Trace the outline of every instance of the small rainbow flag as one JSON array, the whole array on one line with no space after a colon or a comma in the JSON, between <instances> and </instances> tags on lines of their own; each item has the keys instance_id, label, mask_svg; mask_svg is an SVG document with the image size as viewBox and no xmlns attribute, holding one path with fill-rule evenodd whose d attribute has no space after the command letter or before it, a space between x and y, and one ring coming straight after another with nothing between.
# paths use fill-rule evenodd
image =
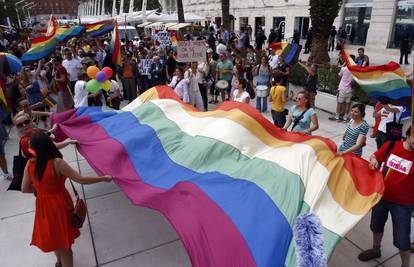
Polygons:
<instances>
[{"instance_id":1,"label":"small rainbow flag","mask_svg":"<svg viewBox=\"0 0 414 267\"><path fill-rule=\"evenodd\" d=\"M122 66L121 51L121 45L119 37L118 28L117 22L115 20L115 26L114 26L111 40L110 47L110 53L112 56L112 63L118 65L118 66Z\"/></svg>"},{"instance_id":2,"label":"small rainbow flag","mask_svg":"<svg viewBox=\"0 0 414 267\"><path fill-rule=\"evenodd\" d=\"M275 42L270 45L270 48L272 48L272 52L284 58L286 64L291 65L295 64L297 63L302 46L298 44L294 43L291 44L286 42Z\"/></svg>"},{"instance_id":3,"label":"small rainbow flag","mask_svg":"<svg viewBox=\"0 0 414 267\"><path fill-rule=\"evenodd\" d=\"M75 26L70 27L68 26L62 26L58 27L58 29L57 38L59 42L64 42L73 37L76 37L83 33L83 31L86 29L82 26L77 25Z\"/></svg>"},{"instance_id":4,"label":"small rainbow flag","mask_svg":"<svg viewBox=\"0 0 414 267\"><path fill-rule=\"evenodd\" d=\"M384 65L364 67L357 66L349 56L348 56L344 48L343 53L347 66L353 77L353 78L368 95L370 98L375 99L384 104L390 104L400 106L411 106L411 101L412 91L406 80L406 76L398 63L392 61Z\"/></svg>"},{"instance_id":5,"label":"small rainbow flag","mask_svg":"<svg viewBox=\"0 0 414 267\"><path fill-rule=\"evenodd\" d=\"M57 25L55 17L51 16L48 29L52 29L53 30L50 34L46 33L47 35L31 39L32 45L30 49L25 53L23 55L21 59L22 62L27 62L36 61L41 59L45 57L54 52L58 43L57 36Z\"/></svg>"},{"instance_id":6,"label":"small rainbow flag","mask_svg":"<svg viewBox=\"0 0 414 267\"><path fill-rule=\"evenodd\" d=\"M10 107L8 104L7 92L2 79L0 77L0 117L2 120L6 119L10 111Z\"/></svg>"}]
</instances>

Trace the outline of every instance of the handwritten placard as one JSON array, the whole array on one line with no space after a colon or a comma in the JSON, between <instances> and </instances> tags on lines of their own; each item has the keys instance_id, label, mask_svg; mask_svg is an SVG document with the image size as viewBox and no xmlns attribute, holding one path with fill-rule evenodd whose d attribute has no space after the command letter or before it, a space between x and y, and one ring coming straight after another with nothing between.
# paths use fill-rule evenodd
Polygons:
<instances>
[{"instance_id":1,"label":"handwritten placard","mask_svg":"<svg viewBox=\"0 0 414 267\"><path fill-rule=\"evenodd\" d=\"M161 47L165 48L166 46L171 44L171 41L170 32L166 31L159 31L156 36L156 40L159 42Z\"/></svg>"},{"instance_id":2,"label":"handwritten placard","mask_svg":"<svg viewBox=\"0 0 414 267\"><path fill-rule=\"evenodd\" d=\"M200 40L198 41L181 41L177 42L177 61L180 62L189 62L206 61L206 44L204 40Z\"/></svg>"},{"instance_id":3,"label":"handwritten placard","mask_svg":"<svg viewBox=\"0 0 414 267\"><path fill-rule=\"evenodd\" d=\"M152 59L142 59L140 63L139 70L140 70L140 74L143 75L149 75L149 71L152 63L153 62Z\"/></svg>"}]
</instances>

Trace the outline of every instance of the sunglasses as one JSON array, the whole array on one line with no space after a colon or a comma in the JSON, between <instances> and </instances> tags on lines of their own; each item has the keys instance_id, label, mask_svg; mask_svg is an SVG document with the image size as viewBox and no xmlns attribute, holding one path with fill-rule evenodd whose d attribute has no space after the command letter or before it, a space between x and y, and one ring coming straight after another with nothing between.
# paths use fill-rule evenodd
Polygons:
<instances>
[{"instance_id":1,"label":"sunglasses","mask_svg":"<svg viewBox=\"0 0 414 267\"><path fill-rule=\"evenodd\" d=\"M16 124L17 129L18 128L21 128L22 127L30 124L32 122L28 119L20 123Z\"/></svg>"},{"instance_id":2,"label":"sunglasses","mask_svg":"<svg viewBox=\"0 0 414 267\"><path fill-rule=\"evenodd\" d=\"M300 97L296 97L295 99L296 101L300 101L304 99Z\"/></svg>"}]
</instances>

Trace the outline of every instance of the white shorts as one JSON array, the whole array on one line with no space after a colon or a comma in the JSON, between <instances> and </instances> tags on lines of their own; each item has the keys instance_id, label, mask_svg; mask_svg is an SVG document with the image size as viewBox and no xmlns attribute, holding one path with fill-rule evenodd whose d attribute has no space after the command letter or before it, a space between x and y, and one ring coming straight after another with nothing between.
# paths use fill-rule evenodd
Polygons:
<instances>
[{"instance_id":1,"label":"white shorts","mask_svg":"<svg viewBox=\"0 0 414 267\"><path fill-rule=\"evenodd\" d=\"M344 93L340 90L338 91L337 102L340 103L350 103L351 101L352 95L352 91L348 93Z\"/></svg>"}]
</instances>

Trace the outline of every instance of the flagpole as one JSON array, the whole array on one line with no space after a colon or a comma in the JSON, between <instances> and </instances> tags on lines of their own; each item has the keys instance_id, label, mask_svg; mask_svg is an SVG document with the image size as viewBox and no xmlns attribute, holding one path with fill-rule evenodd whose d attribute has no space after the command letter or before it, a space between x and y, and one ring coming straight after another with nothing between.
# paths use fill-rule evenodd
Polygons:
<instances>
[{"instance_id":1,"label":"flagpole","mask_svg":"<svg viewBox=\"0 0 414 267\"><path fill-rule=\"evenodd\" d=\"M411 122L412 120L411 127L411 137L413 137L414 139L414 55L412 58L413 67L412 68L412 74L411 85L412 91L411 108ZM413 51L411 54L413 55Z\"/></svg>"}]
</instances>

